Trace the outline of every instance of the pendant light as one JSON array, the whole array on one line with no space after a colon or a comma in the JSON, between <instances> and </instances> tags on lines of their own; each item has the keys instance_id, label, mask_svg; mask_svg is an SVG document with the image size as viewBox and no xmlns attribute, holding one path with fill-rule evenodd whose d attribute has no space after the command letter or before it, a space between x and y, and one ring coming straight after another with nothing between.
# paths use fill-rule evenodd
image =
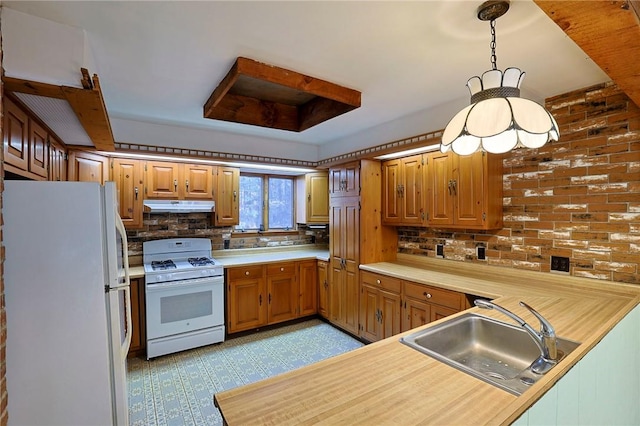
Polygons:
<instances>
[{"instance_id":1,"label":"pendant light","mask_svg":"<svg viewBox=\"0 0 640 426\"><path fill-rule=\"evenodd\" d=\"M443 153L451 150L458 155L468 155L480 150L492 153L504 153L515 148L539 148L551 140L557 141L559 137L558 125L552 115L541 105L533 101L520 97L520 86L526 73L517 68L508 68L503 72L497 68L495 25L495 20L506 13L509 8L509 1L501 1L491 0L484 3L477 9L477 18L483 21L490 21L491 35L491 57L492 69L483 73L482 77L476 76L470 78L466 84L471 94L471 104L456 114L447 125L443 133L440 149Z\"/></svg>"}]
</instances>

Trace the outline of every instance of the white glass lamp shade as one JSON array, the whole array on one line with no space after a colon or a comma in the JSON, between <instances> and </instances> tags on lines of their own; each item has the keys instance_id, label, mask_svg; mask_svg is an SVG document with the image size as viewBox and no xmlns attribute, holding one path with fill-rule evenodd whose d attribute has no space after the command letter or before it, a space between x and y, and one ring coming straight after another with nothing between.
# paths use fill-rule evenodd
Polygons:
<instances>
[{"instance_id":1,"label":"white glass lamp shade","mask_svg":"<svg viewBox=\"0 0 640 426\"><path fill-rule=\"evenodd\" d=\"M519 97L519 87L524 77L525 73L516 68L509 68L503 73L499 70L491 70L484 73L481 80L478 76L470 78L467 84L472 96L472 104L462 110L453 117L447 125L442 135L441 151L446 152L450 149L461 155L468 155L480 150L492 153L503 153L519 147L539 148L551 140L558 140L559 134L557 123L549 112L536 102Z\"/></svg>"}]
</instances>

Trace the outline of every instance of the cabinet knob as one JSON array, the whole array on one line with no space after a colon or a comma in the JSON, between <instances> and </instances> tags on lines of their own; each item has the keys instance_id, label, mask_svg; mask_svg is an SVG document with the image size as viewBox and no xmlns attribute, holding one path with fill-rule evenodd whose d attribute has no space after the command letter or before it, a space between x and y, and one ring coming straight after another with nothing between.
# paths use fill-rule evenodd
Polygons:
<instances>
[{"instance_id":1,"label":"cabinet knob","mask_svg":"<svg viewBox=\"0 0 640 426\"><path fill-rule=\"evenodd\" d=\"M282 272L284 272L285 268L283 267L281 267L280 270Z\"/></svg>"},{"instance_id":2,"label":"cabinet knob","mask_svg":"<svg viewBox=\"0 0 640 426\"><path fill-rule=\"evenodd\" d=\"M138 194L139 192L138 187L134 187L135 199L136 200L138 200Z\"/></svg>"},{"instance_id":3,"label":"cabinet knob","mask_svg":"<svg viewBox=\"0 0 640 426\"><path fill-rule=\"evenodd\" d=\"M381 284L381 280L379 279L377 279L376 282L377 284Z\"/></svg>"},{"instance_id":4,"label":"cabinet knob","mask_svg":"<svg viewBox=\"0 0 640 426\"><path fill-rule=\"evenodd\" d=\"M430 293L426 292L424 292L423 295L428 299L429 299L433 296Z\"/></svg>"},{"instance_id":5,"label":"cabinet knob","mask_svg":"<svg viewBox=\"0 0 640 426\"><path fill-rule=\"evenodd\" d=\"M251 274L250 273L249 271L245 271L245 275L247 276Z\"/></svg>"}]
</instances>

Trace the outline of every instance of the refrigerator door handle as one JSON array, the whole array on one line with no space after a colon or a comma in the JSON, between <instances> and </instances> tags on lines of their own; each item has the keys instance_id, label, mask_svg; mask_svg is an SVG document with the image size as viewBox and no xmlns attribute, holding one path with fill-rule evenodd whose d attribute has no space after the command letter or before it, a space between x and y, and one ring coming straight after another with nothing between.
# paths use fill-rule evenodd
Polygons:
<instances>
[{"instance_id":1,"label":"refrigerator door handle","mask_svg":"<svg viewBox=\"0 0 640 426\"><path fill-rule=\"evenodd\" d=\"M116 229L121 236L123 256L123 264L125 279L125 284L117 287L121 288L124 287L125 293L126 330L126 344L121 349L123 359L126 359L130 346L132 338L131 296L130 291L130 276L128 256L128 244L126 232L123 221L116 211Z\"/></svg>"}]
</instances>

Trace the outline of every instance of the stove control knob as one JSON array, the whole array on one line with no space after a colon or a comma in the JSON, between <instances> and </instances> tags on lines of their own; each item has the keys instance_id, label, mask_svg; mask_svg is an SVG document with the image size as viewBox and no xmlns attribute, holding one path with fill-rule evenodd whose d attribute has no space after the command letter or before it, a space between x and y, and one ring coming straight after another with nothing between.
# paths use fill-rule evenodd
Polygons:
<instances>
[{"instance_id":1,"label":"stove control knob","mask_svg":"<svg viewBox=\"0 0 640 426\"><path fill-rule=\"evenodd\" d=\"M163 275L157 275L156 278L156 282L161 282L165 280Z\"/></svg>"}]
</instances>

